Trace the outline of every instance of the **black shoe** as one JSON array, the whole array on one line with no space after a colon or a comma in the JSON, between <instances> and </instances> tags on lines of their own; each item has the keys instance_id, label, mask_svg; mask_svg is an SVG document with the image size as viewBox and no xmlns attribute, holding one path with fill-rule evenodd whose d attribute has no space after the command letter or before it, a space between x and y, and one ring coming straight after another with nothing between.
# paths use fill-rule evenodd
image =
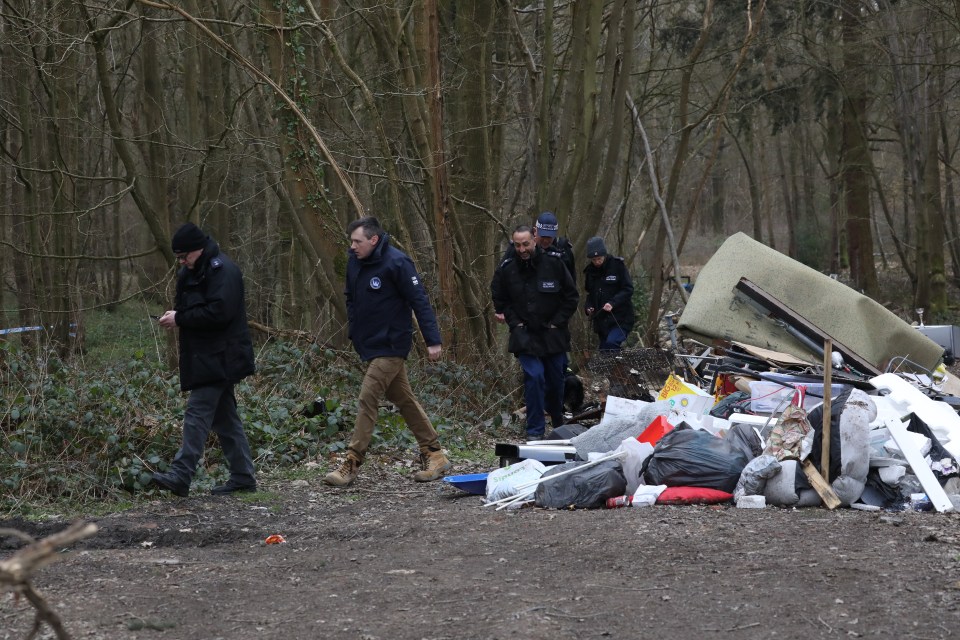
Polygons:
<instances>
[{"instance_id":1,"label":"black shoe","mask_svg":"<svg viewBox=\"0 0 960 640\"><path fill-rule=\"evenodd\" d=\"M216 486L210 490L212 495L227 495L240 492L243 493L255 493L257 490L257 486L255 482L252 484L244 484L238 483L232 480L228 480L225 484Z\"/></svg>"},{"instance_id":2,"label":"black shoe","mask_svg":"<svg viewBox=\"0 0 960 640\"><path fill-rule=\"evenodd\" d=\"M154 473L151 480L153 484L162 489L170 492L179 497L187 497L189 493L189 485L184 485L168 474L160 473Z\"/></svg>"}]
</instances>

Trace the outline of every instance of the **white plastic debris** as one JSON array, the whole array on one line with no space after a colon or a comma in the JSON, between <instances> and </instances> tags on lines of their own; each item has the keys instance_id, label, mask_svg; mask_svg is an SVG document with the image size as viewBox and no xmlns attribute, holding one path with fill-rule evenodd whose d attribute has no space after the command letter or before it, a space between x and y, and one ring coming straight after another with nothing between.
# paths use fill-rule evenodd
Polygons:
<instances>
[{"instance_id":1,"label":"white plastic debris","mask_svg":"<svg viewBox=\"0 0 960 640\"><path fill-rule=\"evenodd\" d=\"M878 469L881 480L885 483L891 486L898 486L901 480L906 473L906 466L895 465L894 466L882 467Z\"/></svg>"},{"instance_id":2,"label":"white plastic debris","mask_svg":"<svg viewBox=\"0 0 960 640\"><path fill-rule=\"evenodd\" d=\"M762 495L745 495L736 500L736 508L755 509L761 509L766 507L766 498Z\"/></svg>"}]
</instances>

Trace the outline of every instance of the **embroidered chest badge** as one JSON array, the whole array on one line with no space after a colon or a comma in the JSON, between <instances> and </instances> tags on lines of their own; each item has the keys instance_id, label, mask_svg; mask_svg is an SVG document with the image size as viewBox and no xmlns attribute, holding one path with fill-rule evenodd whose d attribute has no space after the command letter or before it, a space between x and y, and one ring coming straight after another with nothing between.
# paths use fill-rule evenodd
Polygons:
<instances>
[{"instance_id":1,"label":"embroidered chest badge","mask_svg":"<svg viewBox=\"0 0 960 640\"><path fill-rule=\"evenodd\" d=\"M617 276L615 275L609 275L604 279L607 281L615 281L617 280Z\"/></svg>"},{"instance_id":2,"label":"embroidered chest badge","mask_svg":"<svg viewBox=\"0 0 960 640\"><path fill-rule=\"evenodd\" d=\"M379 277L373 277L370 281L370 287L375 290L380 290L382 283Z\"/></svg>"}]
</instances>

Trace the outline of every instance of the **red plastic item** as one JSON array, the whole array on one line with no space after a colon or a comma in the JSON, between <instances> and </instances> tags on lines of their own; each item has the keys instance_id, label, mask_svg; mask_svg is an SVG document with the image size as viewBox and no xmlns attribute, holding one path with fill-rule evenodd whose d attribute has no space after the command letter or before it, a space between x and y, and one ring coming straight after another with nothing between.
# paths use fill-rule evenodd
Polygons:
<instances>
[{"instance_id":1,"label":"red plastic item","mask_svg":"<svg viewBox=\"0 0 960 640\"><path fill-rule=\"evenodd\" d=\"M671 431L673 427L664 416L659 416L651 422L637 438L638 441L653 445L667 433Z\"/></svg>"},{"instance_id":2,"label":"red plastic item","mask_svg":"<svg viewBox=\"0 0 960 640\"><path fill-rule=\"evenodd\" d=\"M727 374L717 374L714 379L713 392L716 402L718 402L726 396L738 391L735 382L734 376Z\"/></svg>"},{"instance_id":3,"label":"red plastic item","mask_svg":"<svg viewBox=\"0 0 960 640\"><path fill-rule=\"evenodd\" d=\"M656 502L658 504L686 505L695 504L715 504L732 501L733 499L733 494L715 489L700 487L682 486L684 487L669 487L661 493Z\"/></svg>"},{"instance_id":4,"label":"red plastic item","mask_svg":"<svg viewBox=\"0 0 960 640\"><path fill-rule=\"evenodd\" d=\"M286 542L283 536L278 534L274 534L269 536L265 540L265 544L281 544Z\"/></svg>"}]
</instances>

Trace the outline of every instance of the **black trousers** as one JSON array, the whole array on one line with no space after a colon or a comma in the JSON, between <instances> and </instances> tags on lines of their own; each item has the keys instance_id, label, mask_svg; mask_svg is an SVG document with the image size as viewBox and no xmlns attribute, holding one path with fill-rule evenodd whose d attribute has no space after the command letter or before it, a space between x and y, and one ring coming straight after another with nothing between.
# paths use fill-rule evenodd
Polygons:
<instances>
[{"instance_id":1,"label":"black trousers","mask_svg":"<svg viewBox=\"0 0 960 640\"><path fill-rule=\"evenodd\" d=\"M230 480L243 485L255 484L254 468L249 444L238 414L233 383L227 382L193 389L188 398L184 417L182 446L176 455L171 466L171 472L188 487L202 457L210 431L216 433L230 470Z\"/></svg>"}]
</instances>

